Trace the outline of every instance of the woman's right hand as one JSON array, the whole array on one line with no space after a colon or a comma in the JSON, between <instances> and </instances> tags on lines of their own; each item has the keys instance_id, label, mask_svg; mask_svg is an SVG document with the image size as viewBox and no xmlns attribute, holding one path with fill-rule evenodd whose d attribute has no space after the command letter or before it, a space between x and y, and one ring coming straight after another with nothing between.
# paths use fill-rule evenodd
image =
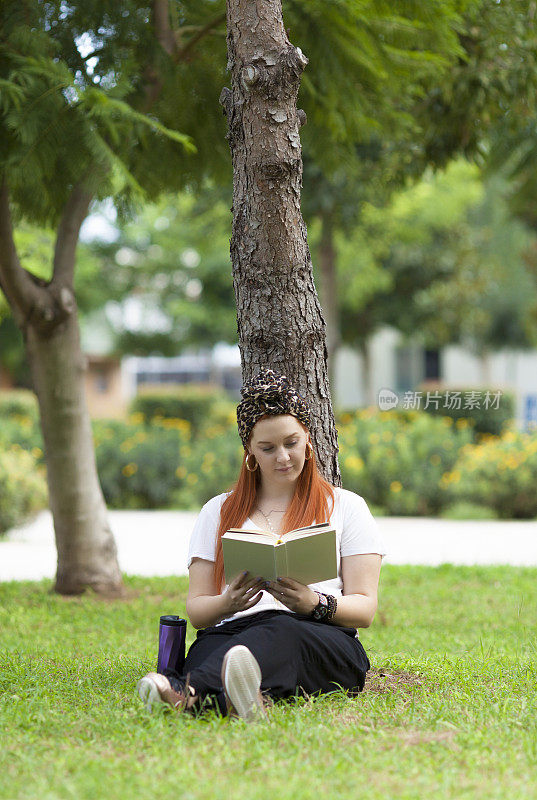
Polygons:
<instances>
[{"instance_id":1,"label":"woman's right hand","mask_svg":"<svg viewBox=\"0 0 537 800\"><path fill-rule=\"evenodd\" d=\"M266 582L260 576L252 578L249 572L241 572L229 585L224 593L224 598L229 612L233 614L250 608L259 602Z\"/></svg>"}]
</instances>

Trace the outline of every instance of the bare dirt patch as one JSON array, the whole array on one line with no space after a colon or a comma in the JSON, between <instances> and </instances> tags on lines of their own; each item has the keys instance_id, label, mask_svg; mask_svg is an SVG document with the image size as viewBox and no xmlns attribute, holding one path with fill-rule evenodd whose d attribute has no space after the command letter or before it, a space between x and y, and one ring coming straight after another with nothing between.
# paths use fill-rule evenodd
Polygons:
<instances>
[{"instance_id":1,"label":"bare dirt patch","mask_svg":"<svg viewBox=\"0 0 537 800\"><path fill-rule=\"evenodd\" d=\"M371 668L367 673L363 692L384 693L398 691L407 691L424 686L426 682L424 677L418 673L413 673L406 671L387 668Z\"/></svg>"}]
</instances>

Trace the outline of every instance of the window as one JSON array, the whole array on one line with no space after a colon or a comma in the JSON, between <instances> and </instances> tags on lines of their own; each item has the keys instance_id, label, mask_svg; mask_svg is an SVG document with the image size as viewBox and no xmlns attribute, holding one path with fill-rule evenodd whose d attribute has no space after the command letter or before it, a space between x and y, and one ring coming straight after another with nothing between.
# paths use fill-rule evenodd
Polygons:
<instances>
[{"instance_id":1,"label":"window","mask_svg":"<svg viewBox=\"0 0 537 800\"><path fill-rule=\"evenodd\" d=\"M438 349L424 349L424 380L439 380L441 376L440 353Z\"/></svg>"}]
</instances>

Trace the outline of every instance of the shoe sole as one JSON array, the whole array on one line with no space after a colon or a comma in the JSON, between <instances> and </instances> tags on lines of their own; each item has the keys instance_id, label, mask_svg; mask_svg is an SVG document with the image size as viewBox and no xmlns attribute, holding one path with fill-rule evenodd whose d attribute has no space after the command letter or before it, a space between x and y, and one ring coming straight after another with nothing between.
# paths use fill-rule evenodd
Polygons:
<instances>
[{"instance_id":1,"label":"shoe sole","mask_svg":"<svg viewBox=\"0 0 537 800\"><path fill-rule=\"evenodd\" d=\"M157 686L154 681L147 677L142 677L137 684L137 691L138 695L146 707L148 711L152 711L153 705L168 705L161 697Z\"/></svg>"},{"instance_id":2,"label":"shoe sole","mask_svg":"<svg viewBox=\"0 0 537 800\"><path fill-rule=\"evenodd\" d=\"M236 645L227 652L223 660L221 676L225 694L240 718L250 722L260 715L265 715L260 688L261 682L261 671L257 661L249 649L243 645Z\"/></svg>"}]
</instances>

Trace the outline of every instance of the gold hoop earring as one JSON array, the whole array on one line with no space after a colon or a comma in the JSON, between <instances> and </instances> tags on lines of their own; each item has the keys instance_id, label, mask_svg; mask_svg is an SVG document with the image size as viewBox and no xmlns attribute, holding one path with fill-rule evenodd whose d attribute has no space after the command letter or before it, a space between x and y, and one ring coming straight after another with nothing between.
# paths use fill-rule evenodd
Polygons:
<instances>
[{"instance_id":1,"label":"gold hoop earring","mask_svg":"<svg viewBox=\"0 0 537 800\"><path fill-rule=\"evenodd\" d=\"M248 460L250 456L254 455L253 453L249 453L246 457L245 462L246 469L251 472L254 472L258 467L258 462L256 461L255 467L251 468L249 467ZM255 455L254 458L255 460Z\"/></svg>"},{"instance_id":2,"label":"gold hoop earring","mask_svg":"<svg viewBox=\"0 0 537 800\"><path fill-rule=\"evenodd\" d=\"M309 456L306 456L305 454L305 460L309 460L312 458L313 454L313 448L310 442L308 441L306 445L306 449L309 446L310 449L309 454L310 452Z\"/></svg>"}]
</instances>

